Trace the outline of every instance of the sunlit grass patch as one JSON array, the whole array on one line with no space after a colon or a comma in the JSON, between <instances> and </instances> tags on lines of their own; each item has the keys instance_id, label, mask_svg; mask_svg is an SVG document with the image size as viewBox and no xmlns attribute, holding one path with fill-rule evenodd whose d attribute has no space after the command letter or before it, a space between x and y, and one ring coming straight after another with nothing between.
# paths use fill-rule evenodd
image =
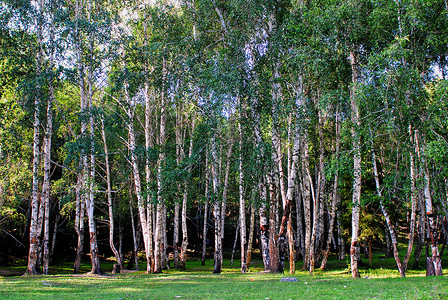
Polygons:
<instances>
[{"instance_id":1,"label":"sunlit grass patch","mask_svg":"<svg viewBox=\"0 0 448 300\"><path fill-rule=\"evenodd\" d=\"M425 270L408 270L406 278L400 278L395 266L393 258L386 258L376 254L372 269L365 262L360 268L361 278L355 279L351 278L348 261L329 260L329 269L323 270L316 269L313 276L298 263L295 274L289 274L288 263L285 264L286 269L284 274L273 274L262 272L262 261L254 260L248 273L240 274L240 261L236 260L232 266L229 260L223 261L223 273L212 275L213 261L208 259L205 266L201 266L201 261L187 261L187 270L183 271L172 268L160 274L147 274L143 271L126 271L125 273L112 275L108 272L103 276L81 274L71 275L71 263L64 262L53 266L53 272L60 275L36 276L17 276L0 278L0 299L179 299L308 299L345 299L349 298L356 299L374 298L381 299L395 298L400 299L439 299L448 298L448 280L444 277L425 277ZM298 281L288 282L279 281L285 277L294 277ZM81 267L86 273L91 269L86 261ZM105 263L103 270L113 267ZM381 268L378 263L385 263Z\"/></svg>"}]
</instances>

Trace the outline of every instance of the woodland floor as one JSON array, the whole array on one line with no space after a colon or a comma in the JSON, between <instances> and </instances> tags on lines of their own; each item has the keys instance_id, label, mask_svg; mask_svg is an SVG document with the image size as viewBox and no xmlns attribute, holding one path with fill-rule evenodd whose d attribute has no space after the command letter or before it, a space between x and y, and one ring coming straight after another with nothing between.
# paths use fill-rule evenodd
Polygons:
<instances>
[{"instance_id":1,"label":"woodland floor","mask_svg":"<svg viewBox=\"0 0 448 300\"><path fill-rule=\"evenodd\" d=\"M187 261L187 271L179 271L174 269L166 270L161 274L146 274L142 271L126 271L121 274L111 275L113 263L107 260L102 262L103 276L88 275L89 267L88 260L83 263L81 271L86 273L78 275L71 274L72 262L56 262L50 269L50 275L22 276L25 267L23 263L18 262L6 267L0 267L0 299L159 299L329 299L448 299L448 277L426 277L422 262L420 270L408 270L407 278L400 278L395 266L393 258L387 258L381 254L375 254L371 268L368 264L368 259L364 258L360 269L361 279L352 279L348 271L349 261L337 261L333 256L329 261L328 269L324 271L317 270L313 276L302 270L299 262L296 273L291 275L287 269L284 274L271 274L262 272L262 264L260 260L254 259L248 274L239 273L239 260L230 267L230 260L224 260L222 275L212 275L213 260L208 260L203 267L198 260ZM290 282L279 281L286 277L294 277L298 281ZM448 254L443 257L444 269L448 268ZM139 268L145 268L143 262Z\"/></svg>"}]
</instances>

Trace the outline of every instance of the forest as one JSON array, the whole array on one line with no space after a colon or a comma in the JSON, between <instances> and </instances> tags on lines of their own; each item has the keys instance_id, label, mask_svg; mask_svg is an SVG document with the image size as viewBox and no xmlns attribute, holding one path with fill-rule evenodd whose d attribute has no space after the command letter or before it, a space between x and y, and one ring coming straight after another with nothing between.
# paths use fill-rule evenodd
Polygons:
<instances>
[{"instance_id":1,"label":"forest","mask_svg":"<svg viewBox=\"0 0 448 300\"><path fill-rule=\"evenodd\" d=\"M22 258L26 265L26 275L48 274L52 262L63 259L71 262L73 273L80 273L82 262L89 260L92 274L103 274L102 264L106 259L114 261L114 273L133 268L156 274L168 268L188 269L191 261L213 259L213 273L222 273L224 259L236 256L242 274L251 270L251 259L261 261L264 270L273 273L325 270L329 259L347 260L350 277L360 277L359 265L372 264L372 252L394 258L397 275L403 277L419 264L426 267L426 275L442 275L442 257L448 241L448 0L123 0L0 0L0 266Z\"/></svg>"}]
</instances>

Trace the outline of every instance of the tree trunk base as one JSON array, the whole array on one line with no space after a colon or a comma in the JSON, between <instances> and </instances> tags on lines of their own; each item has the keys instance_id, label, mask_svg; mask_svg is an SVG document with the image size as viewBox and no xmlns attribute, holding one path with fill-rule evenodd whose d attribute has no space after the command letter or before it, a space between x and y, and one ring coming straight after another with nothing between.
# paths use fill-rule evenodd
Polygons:
<instances>
[{"instance_id":1,"label":"tree trunk base","mask_svg":"<svg viewBox=\"0 0 448 300\"><path fill-rule=\"evenodd\" d=\"M443 276L442 267L442 262L440 256L437 256L433 257L427 257L426 260L427 265L426 270L426 276Z\"/></svg>"},{"instance_id":2,"label":"tree trunk base","mask_svg":"<svg viewBox=\"0 0 448 300\"><path fill-rule=\"evenodd\" d=\"M112 274L116 274L121 273L121 269L120 265L116 263L116 264L113 265L113 267Z\"/></svg>"}]
</instances>

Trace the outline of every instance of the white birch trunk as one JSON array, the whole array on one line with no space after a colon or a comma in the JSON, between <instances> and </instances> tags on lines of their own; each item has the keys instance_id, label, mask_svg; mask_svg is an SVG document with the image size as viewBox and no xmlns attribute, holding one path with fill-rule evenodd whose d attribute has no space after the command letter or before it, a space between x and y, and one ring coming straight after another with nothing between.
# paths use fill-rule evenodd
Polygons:
<instances>
[{"instance_id":1,"label":"white birch trunk","mask_svg":"<svg viewBox=\"0 0 448 300\"><path fill-rule=\"evenodd\" d=\"M39 169L41 152L40 154L40 101L41 103L40 95L41 85L38 81L36 90L39 92L34 98L33 142L33 172L31 208L31 214L29 238L30 244L28 258L27 270L25 272L26 275L33 275L38 274L38 258L41 236L41 228L38 227L39 205L40 200L39 189ZM42 18L40 15L36 20L38 49L37 58L37 71L39 78L41 75L44 56L43 50L42 23ZM42 0L39 4L41 10L43 10L44 5Z\"/></svg>"},{"instance_id":2,"label":"white birch trunk","mask_svg":"<svg viewBox=\"0 0 448 300\"><path fill-rule=\"evenodd\" d=\"M78 174L78 178L77 183L75 189L76 205L75 224L75 231L77 234L77 241L76 254L74 264L74 271L73 269L74 274L78 274L80 270L81 258L83 250L84 238L84 224L85 206L85 202L83 198L81 188L82 188L83 176L82 174Z\"/></svg>"},{"instance_id":3,"label":"white birch trunk","mask_svg":"<svg viewBox=\"0 0 448 300\"><path fill-rule=\"evenodd\" d=\"M163 239L164 235L164 216L165 207L164 198L162 194L162 185L163 175L162 173L165 156L164 149L166 141L166 105L165 92L166 68L166 63L167 62L163 61L162 82L162 89L160 97L161 101L160 124L160 128L159 145L160 149L158 161L157 190L157 204L156 221L155 244L154 250L155 252L155 264L154 271L159 274L162 270L162 266L164 257L164 243Z\"/></svg>"},{"instance_id":4,"label":"white birch trunk","mask_svg":"<svg viewBox=\"0 0 448 300\"><path fill-rule=\"evenodd\" d=\"M221 206L219 200L217 196L218 192L219 176L218 163L219 165L218 158L216 140L216 135L214 132L211 142L211 154L210 152L211 160L211 165L212 185L214 198L214 212L215 234L215 241L214 264L214 268L213 273L221 273L222 267L222 247L221 212Z\"/></svg>"},{"instance_id":5,"label":"white birch trunk","mask_svg":"<svg viewBox=\"0 0 448 300\"><path fill-rule=\"evenodd\" d=\"M240 149L239 158L239 211L240 233L241 257L241 272L244 273L247 271L247 263L246 256L247 252L246 239L246 225L245 210L244 187L243 159L242 155L243 151L243 134L241 124L241 119L239 125L239 141Z\"/></svg>"},{"instance_id":6,"label":"white birch trunk","mask_svg":"<svg viewBox=\"0 0 448 300\"><path fill-rule=\"evenodd\" d=\"M405 277L405 270L402 265L399 257L398 248L398 243L394 227L391 221L388 213L383 203L381 185L380 187L379 175L376 161L376 157L375 152L372 144L372 159L374 175L377 193L380 201L380 207L385 218L387 227L388 228L391 239L393 250L394 257L397 264L398 269L400 273L401 277ZM373 145L373 140L372 143Z\"/></svg>"},{"instance_id":7,"label":"white birch trunk","mask_svg":"<svg viewBox=\"0 0 448 300\"><path fill-rule=\"evenodd\" d=\"M279 70L280 64L278 61L274 67L274 71L272 85L272 109L271 113L272 121L271 143L272 147L271 157L273 166L269 177L270 183L270 230L269 242L270 254L270 271L276 273L283 272L283 266L281 265L279 249L279 237L278 232L276 232L277 225L278 211L275 209L279 202L279 193L284 200L285 196L284 187L281 181L284 181L279 176L284 173L279 169L282 167L281 158L281 149L278 116L280 107L281 93L281 87L279 81L280 77ZM286 200L281 202L285 204Z\"/></svg>"},{"instance_id":8,"label":"white birch trunk","mask_svg":"<svg viewBox=\"0 0 448 300\"><path fill-rule=\"evenodd\" d=\"M252 250L253 241L255 228L255 214L256 210L253 198L252 201L250 209L251 209L249 225L249 233L247 247L246 262L247 268L249 271L250 266Z\"/></svg>"},{"instance_id":9,"label":"white birch trunk","mask_svg":"<svg viewBox=\"0 0 448 300\"><path fill-rule=\"evenodd\" d=\"M410 228L409 235L409 241L407 250L403 260L403 266L404 272L406 272L408 264L412 251L414 242L415 228L415 224L418 196L416 187L417 181L417 177L415 163L414 151L419 152L418 147L417 141L413 141L413 132L412 125L409 125L409 134L411 149L409 153L410 164L411 194L411 216L409 228Z\"/></svg>"},{"instance_id":10,"label":"white birch trunk","mask_svg":"<svg viewBox=\"0 0 448 300\"><path fill-rule=\"evenodd\" d=\"M336 112L336 121L335 119L336 127L335 133L336 137L335 145L336 171L334 177L332 198L329 225L329 230L327 239L325 252L322 260L320 269L323 270L326 268L327 263L333 234L334 226L336 215L336 211L339 204L338 186L339 174L339 163L340 141L340 127L339 114L339 110L337 107Z\"/></svg>"},{"instance_id":11,"label":"white birch trunk","mask_svg":"<svg viewBox=\"0 0 448 300\"><path fill-rule=\"evenodd\" d=\"M358 69L358 60L354 52L350 51L350 61L352 73L352 85L350 89L351 107L351 113L353 146L353 179L354 177L353 186L353 193L352 200L353 204L352 213L352 235L350 252L351 258L351 267L352 277L359 277L358 262L358 258L359 248L358 244L359 222L360 207L361 187L361 152L360 129L361 123L356 94L356 86L358 83L359 78Z\"/></svg>"},{"instance_id":12,"label":"white birch trunk","mask_svg":"<svg viewBox=\"0 0 448 300\"><path fill-rule=\"evenodd\" d=\"M131 223L133 242L134 262L135 266L135 270L139 271L138 256L138 248L136 232L134 217L133 207L132 202L132 190L131 188L132 184L130 185L130 189L129 196L130 194L129 206L131 219Z\"/></svg>"},{"instance_id":13,"label":"white birch trunk","mask_svg":"<svg viewBox=\"0 0 448 300\"><path fill-rule=\"evenodd\" d=\"M150 253L152 253L150 250L150 243L149 226L147 218L146 204L143 198L141 182L139 171L138 160L136 153L136 141L134 129L134 115L133 106L127 90L127 83L125 80L125 88L124 86L126 100L128 108L126 112L129 120L128 122L129 142L128 146L131 158L131 162L133 173L135 191L137 199L137 204L139 213L139 217L142 228L142 231L147 261L147 265L146 272L149 273L153 272L153 269L151 265Z\"/></svg>"},{"instance_id":14,"label":"white birch trunk","mask_svg":"<svg viewBox=\"0 0 448 300\"><path fill-rule=\"evenodd\" d=\"M186 254L188 243L187 215L187 205L188 197L187 182L187 178L184 179L182 206L181 222L182 228L182 243L181 247L180 260L179 269L185 270L186 266ZM191 160L193 153L193 138L195 130L196 114L193 114L192 121L190 138L189 153L189 159Z\"/></svg>"},{"instance_id":15,"label":"white birch trunk","mask_svg":"<svg viewBox=\"0 0 448 300\"><path fill-rule=\"evenodd\" d=\"M44 226L43 230L44 235L43 242L43 274L48 275L49 268L50 252L49 244L50 234L50 207L51 187L50 183L51 169L51 143L53 127L52 125L53 119L52 112L53 90L52 84L50 84L49 91L50 89L50 94L48 98L47 111L47 121L44 139L44 174L42 190L42 200L44 203Z\"/></svg>"},{"instance_id":16,"label":"white birch trunk","mask_svg":"<svg viewBox=\"0 0 448 300\"><path fill-rule=\"evenodd\" d=\"M182 133L184 129L182 112L183 108L182 106L177 108L176 115L176 127L175 131L176 137L176 158L178 169L180 167L185 155L184 154L183 145L184 141L184 137ZM174 217L173 240L173 264L174 268L179 268L179 234L180 204L178 200L177 200L174 207ZM179 195L183 191L182 184L178 182L178 189Z\"/></svg>"},{"instance_id":17,"label":"white birch trunk","mask_svg":"<svg viewBox=\"0 0 448 300\"><path fill-rule=\"evenodd\" d=\"M114 224L113 203L112 195L111 176L110 170L109 155L106 135L104 123L104 119L102 117L101 122L101 134L103 141L104 153L105 159L106 175L106 179L107 189L106 191L108 203L109 223L109 244L111 249L120 268L120 271L124 269L123 261L119 252L115 247L114 238L114 232L115 228Z\"/></svg>"},{"instance_id":18,"label":"white birch trunk","mask_svg":"<svg viewBox=\"0 0 448 300\"><path fill-rule=\"evenodd\" d=\"M268 230L267 207L266 208L267 197L266 184L260 182L259 186L260 190L260 207L259 211L260 225L260 231L261 249L263 262L264 266L264 270L267 271L270 269L269 246L269 240L267 234Z\"/></svg>"},{"instance_id":19,"label":"white birch trunk","mask_svg":"<svg viewBox=\"0 0 448 300\"><path fill-rule=\"evenodd\" d=\"M432 197L430 189L430 175L426 161L423 155L421 158L422 164L424 171L425 184L424 185L424 195L427 220L427 226L430 239L431 243L431 257L427 257L427 263L426 276L442 276L442 262L440 254L438 248L436 233L436 227L433 214L433 210ZM418 134L416 131L416 139L418 142ZM425 147L422 148L426 151Z\"/></svg>"},{"instance_id":20,"label":"white birch trunk","mask_svg":"<svg viewBox=\"0 0 448 300\"><path fill-rule=\"evenodd\" d=\"M90 116L89 121L90 152L89 181L89 194L86 198L86 208L88 219L89 233L90 255L92 266L91 274L101 274L100 264L97 240L96 231L95 217L94 213L95 185L95 165L96 161L95 150L94 129L95 129L93 114L93 73L90 66L89 68L88 75L89 80L88 83L88 108ZM90 52L93 53L93 49L91 44Z\"/></svg>"},{"instance_id":21,"label":"white birch trunk","mask_svg":"<svg viewBox=\"0 0 448 300\"><path fill-rule=\"evenodd\" d=\"M210 174L209 168L208 149L206 152L205 173L205 202L203 218L203 224L202 245L202 256L201 265L203 266L205 265L206 253L207 237L207 233L208 225L207 227L208 217L209 195L209 172Z\"/></svg>"}]
</instances>

